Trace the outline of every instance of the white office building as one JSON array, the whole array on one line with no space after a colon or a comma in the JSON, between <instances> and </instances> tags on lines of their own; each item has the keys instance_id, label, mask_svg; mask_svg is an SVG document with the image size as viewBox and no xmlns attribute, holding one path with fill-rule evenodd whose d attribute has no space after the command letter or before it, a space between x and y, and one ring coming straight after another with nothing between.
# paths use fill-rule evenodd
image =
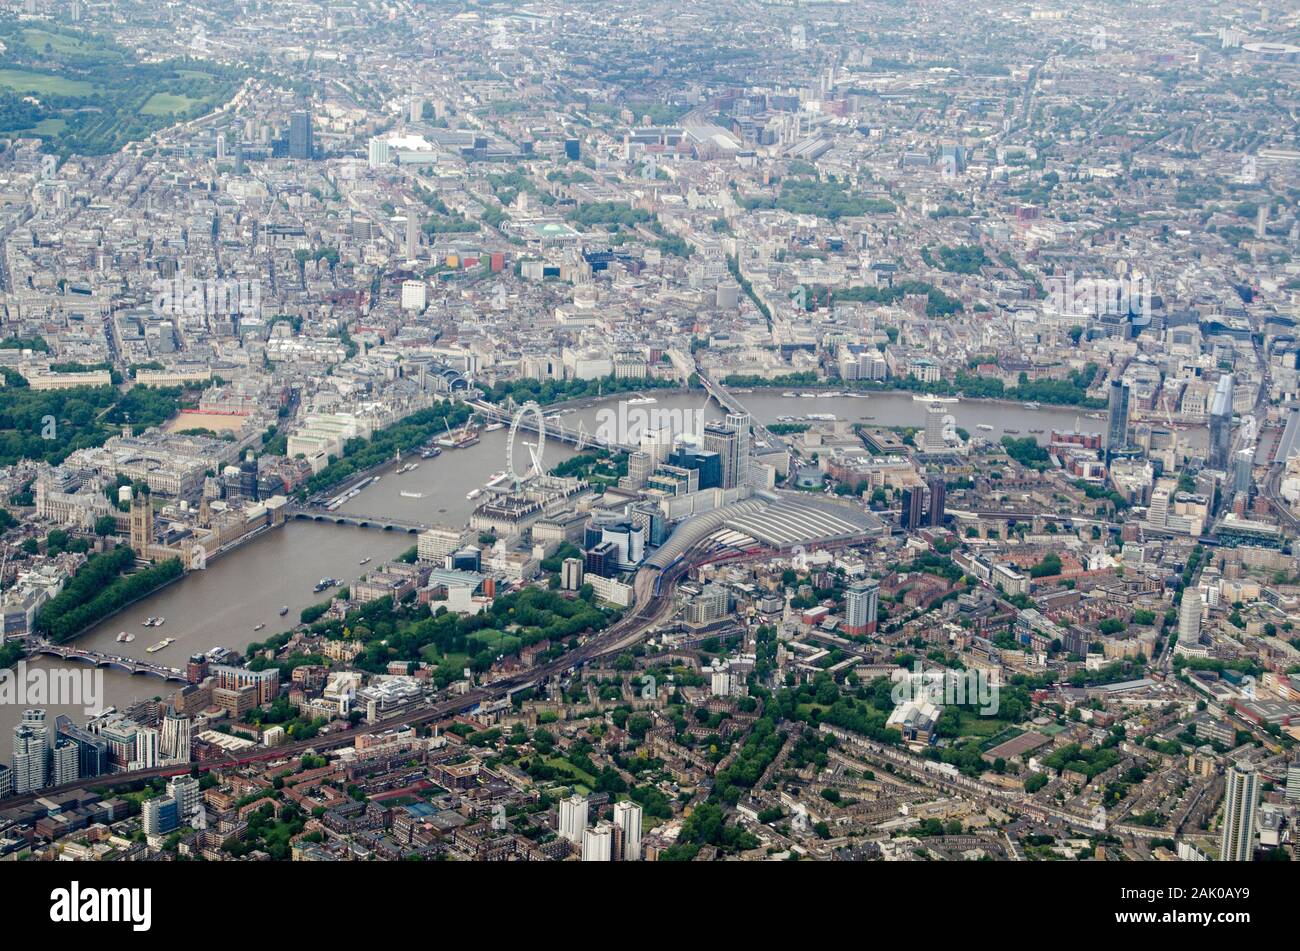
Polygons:
<instances>
[{"instance_id":1,"label":"white office building","mask_svg":"<svg viewBox=\"0 0 1300 951\"><path fill-rule=\"evenodd\" d=\"M403 310L412 311L423 311L427 304L427 287L423 281L415 280L403 281L401 295L401 306Z\"/></svg>"},{"instance_id":2,"label":"white office building","mask_svg":"<svg viewBox=\"0 0 1300 951\"><path fill-rule=\"evenodd\" d=\"M51 752L50 761L50 784L56 786L76 781L79 777L79 759L80 749L77 743L67 739L59 739Z\"/></svg>"},{"instance_id":3,"label":"white office building","mask_svg":"<svg viewBox=\"0 0 1300 951\"><path fill-rule=\"evenodd\" d=\"M878 618L879 584L872 579L853 584L848 590L845 597L845 632L851 636L874 633Z\"/></svg>"},{"instance_id":4,"label":"white office building","mask_svg":"<svg viewBox=\"0 0 1300 951\"><path fill-rule=\"evenodd\" d=\"M135 758L130 765L130 769L148 769L155 768L160 764L161 748L161 735L158 730L148 727L142 727L136 732L135 741Z\"/></svg>"},{"instance_id":5,"label":"white office building","mask_svg":"<svg viewBox=\"0 0 1300 951\"><path fill-rule=\"evenodd\" d=\"M735 412L726 414L726 424L736 431L736 485L748 484L751 478L750 463L752 449L751 444L751 432L752 420L748 412Z\"/></svg>"},{"instance_id":6,"label":"white office building","mask_svg":"<svg viewBox=\"0 0 1300 951\"><path fill-rule=\"evenodd\" d=\"M20 794L42 788L49 784L49 733L44 709L29 709L24 711L21 722L14 727L11 765L13 794Z\"/></svg>"},{"instance_id":7,"label":"white office building","mask_svg":"<svg viewBox=\"0 0 1300 951\"><path fill-rule=\"evenodd\" d=\"M189 762L191 755L191 721L187 718L178 715L170 706L163 721L161 739L161 755L164 761L185 763Z\"/></svg>"},{"instance_id":8,"label":"white office building","mask_svg":"<svg viewBox=\"0 0 1300 951\"><path fill-rule=\"evenodd\" d=\"M587 826L588 804L586 799L576 794L565 800L561 801L559 812L559 836L567 840L576 846L582 846L584 836Z\"/></svg>"},{"instance_id":9,"label":"white office building","mask_svg":"<svg viewBox=\"0 0 1300 951\"><path fill-rule=\"evenodd\" d=\"M405 226L405 250L407 261L417 261L419 225L416 215L413 211L408 211Z\"/></svg>"},{"instance_id":10,"label":"white office building","mask_svg":"<svg viewBox=\"0 0 1300 951\"><path fill-rule=\"evenodd\" d=\"M1202 618L1202 600L1199 589L1189 588L1183 591L1178 618L1178 647L1192 648L1199 644Z\"/></svg>"},{"instance_id":11,"label":"white office building","mask_svg":"<svg viewBox=\"0 0 1300 951\"><path fill-rule=\"evenodd\" d=\"M175 777L167 782L167 795L176 801L180 817L187 817L197 813L201 804L201 790L199 778L188 775Z\"/></svg>"},{"instance_id":12,"label":"white office building","mask_svg":"<svg viewBox=\"0 0 1300 951\"><path fill-rule=\"evenodd\" d=\"M390 163L390 147L388 141L382 137L375 137L369 140L368 159L368 168L374 169Z\"/></svg>"},{"instance_id":13,"label":"white office building","mask_svg":"<svg viewBox=\"0 0 1300 951\"><path fill-rule=\"evenodd\" d=\"M561 588L566 591L577 591L582 587L584 574L582 560L578 558L567 558L562 561L561 580Z\"/></svg>"},{"instance_id":14,"label":"white office building","mask_svg":"<svg viewBox=\"0 0 1300 951\"><path fill-rule=\"evenodd\" d=\"M927 452L938 452L943 450L946 445L945 435L946 431L945 421L949 415L942 405L932 404L927 408L926 424L924 434L924 447Z\"/></svg>"},{"instance_id":15,"label":"white office building","mask_svg":"<svg viewBox=\"0 0 1300 951\"><path fill-rule=\"evenodd\" d=\"M640 805L631 801L625 801L614 804L614 825L621 831L620 859L624 861L640 861L642 854L642 837L643 811Z\"/></svg>"},{"instance_id":16,"label":"white office building","mask_svg":"<svg viewBox=\"0 0 1300 951\"><path fill-rule=\"evenodd\" d=\"M1232 765L1225 774L1226 790L1220 842L1220 860L1225 861L1250 861L1253 855L1253 841L1259 794L1258 776L1252 764L1245 763Z\"/></svg>"},{"instance_id":17,"label":"white office building","mask_svg":"<svg viewBox=\"0 0 1300 951\"><path fill-rule=\"evenodd\" d=\"M582 861L600 861L605 862L612 861L613 837L613 825L603 820L593 828L585 829L582 844Z\"/></svg>"}]
</instances>

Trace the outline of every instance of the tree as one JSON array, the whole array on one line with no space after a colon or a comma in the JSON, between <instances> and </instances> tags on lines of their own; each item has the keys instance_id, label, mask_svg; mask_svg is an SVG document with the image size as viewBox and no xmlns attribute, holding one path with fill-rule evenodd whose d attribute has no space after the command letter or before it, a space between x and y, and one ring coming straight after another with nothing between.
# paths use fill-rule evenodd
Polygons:
<instances>
[{"instance_id":1,"label":"tree","mask_svg":"<svg viewBox=\"0 0 1300 951\"><path fill-rule=\"evenodd\" d=\"M107 536L113 534L117 531L117 525L116 518L111 515L103 515L96 519L94 525L94 533L100 536Z\"/></svg>"},{"instance_id":2,"label":"tree","mask_svg":"<svg viewBox=\"0 0 1300 951\"><path fill-rule=\"evenodd\" d=\"M1030 568L1030 577L1037 578L1054 576L1060 574L1062 567L1062 563L1060 557L1054 553L1048 553L1039 563Z\"/></svg>"}]
</instances>

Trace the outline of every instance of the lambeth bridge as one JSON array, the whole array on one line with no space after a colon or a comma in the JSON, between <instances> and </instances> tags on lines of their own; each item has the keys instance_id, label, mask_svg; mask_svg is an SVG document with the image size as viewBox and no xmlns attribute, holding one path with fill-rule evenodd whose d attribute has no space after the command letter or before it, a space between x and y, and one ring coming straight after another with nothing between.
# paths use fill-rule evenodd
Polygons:
<instances>
[{"instance_id":1,"label":"lambeth bridge","mask_svg":"<svg viewBox=\"0 0 1300 951\"><path fill-rule=\"evenodd\" d=\"M57 644L42 640L28 643L28 654L44 654L91 664L96 667L110 667L122 670L132 674L145 674L160 677L166 680L187 681L186 671L131 657L87 650L68 645Z\"/></svg>"}]
</instances>

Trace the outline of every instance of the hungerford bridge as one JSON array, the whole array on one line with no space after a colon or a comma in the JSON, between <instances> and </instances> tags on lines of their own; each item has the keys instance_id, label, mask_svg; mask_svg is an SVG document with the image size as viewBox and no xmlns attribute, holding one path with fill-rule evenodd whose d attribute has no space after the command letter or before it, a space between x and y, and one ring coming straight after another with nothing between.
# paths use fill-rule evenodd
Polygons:
<instances>
[{"instance_id":1,"label":"hungerford bridge","mask_svg":"<svg viewBox=\"0 0 1300 951\"><path fill-rule=\"evenodd\" d=\"M634 451L639 447L612 441L599 432L589 432L580 421L576 429L565 426L553 413L548 418L540 405L533 401L529 401L516 407L512 404L504 408L482 401L474 401L469 403L481 417L489 421L505 423L511 426L511 443L516 432L521 429L537 434L543 441L553 439L573 445L578 449L594 448Z\"/></svg>"},{"instance_id":2,"label":"hungerford bridge","mask_svg":"<svg viewBox=\"0 0 1300 951\"><path fill-rule=\"evenodd\" d=\"M506 470L517 486L545 470L543 459L546 442L551 438L573 445L580 451L587 448L598 448L613 451L637 451L640 447L616 441L600 425L595 432L588 432L581 421L576 429L565 426L551 410L551 415L533 400L517 405L510 399L504 408L480 399L467 402L484 420L509 424ZM387 516L328 510L319 506L297 506L289 513L292 518L366 527L417 534L433 526L424 522ZM744 407L722 386L701 372L699 378L708 395L730 412L748 414ZM537 445L526 444L530 458L528 466L517 466L515 458L517 435L520 429L538 435ZM751 417L755 435L769 445L779 445L780 441L764 426ZM621 416L614 430L631 429L630 420ZM644 424L654 425L647 414ZM627 433L619 432L626 439Z\"/></svg>"}]
</instances>

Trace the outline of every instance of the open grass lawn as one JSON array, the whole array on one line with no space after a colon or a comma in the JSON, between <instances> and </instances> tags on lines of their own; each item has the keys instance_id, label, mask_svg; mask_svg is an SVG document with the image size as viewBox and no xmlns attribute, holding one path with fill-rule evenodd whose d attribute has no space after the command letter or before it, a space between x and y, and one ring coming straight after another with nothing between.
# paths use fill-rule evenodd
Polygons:
<instances>
[{"instance_id":1,"label":"open grass lawn","mask_svg":"<svg viewBox=\"0 0 1300 951\"><path fill-rule=\"evenodd\" d=\"M66 126L66 121L60 118L48 118L42 120L32 127L30 131L33 135L42 136L54 136L59 134Z\"/></svg>"},{"instance_id":2,"label":"open grass lawn","mask_svg":"<svg viewBox=\"0 0 1300 951\"><path fill-rule=\"evenodd\" d=\"M0 88L23 93L33 93L39 95L56 95L83 96L92 94L96 87L90 82L70 79L56 75L20 69L0 69Z\"/></svg>"},{"instance_id":3,"label":"open grass lawn","mask_svg":"<svg viewBox=\"0 0 1300 951\"><path fill-rule=\"evenodd\" d=\"M1009 725L1007 721L995 717L983 716L965 709L960 709L960 720L959 737L991 737L1007 729Z\"/></svg>"},{"instance_id":4,"label":"open grass lawn","mask_svg":"<svg viewBox=\"0 0 1300 951\"><path fill-rule=\"evenodd\" d=\"M463 653L453 653L441 654L434 645L428 645L420 651L422 659L432 666L443 668L459 677L461 670L470 664L470 655Z\"/></svg>"},{"instance_id":5,"label":"open grass lawn","mask_svg":"<svg viewBox=\"0 0 1300 951\"><path fill-rule=\"evenodd\" d=\"M469 640L474 647L476 653L484 651L492 651L499 654L508 654L518 649L522 642L520 638L513 635L508 635L494 629L485 629L474 633L469 636Z\"/></svg>"},{"instance_id":6,"label":"open grass lawn","mask_svg":"<svg viewBox=\"0 0 1300 951\"><path fill-rule=\"evenodd\" d=\"M23 39L30 50L35 53L43 53L47 47L54 53L81 53L90 51L93 47L83 39L69 34L55 33L33 28L22 30Z\"/></svg>"},{"instance_id":7,"label":"open grass lawn","mask_svg":"<svg viewBox=\"0 0 1300 951\"><path fill-rule=\"evenodd\" d=\"M596 779L588 773L578 768L566 759L558 756L552 756L543 760L546 764L591 789L596 787Z\"/></svg>"},{"instance_id":8,"label":"open grass lawn","mask_svg":"<svg viewBox=\"0 0 1300 951\"><path fill-rule=\"evenodd\" d=\"M142 114L156 116L177 113L183 114L202 100L193 99L183 95L161 92L152 95L140 110Z\"/></svg>"},{"instance_id":9,"label":"open grass lawn","mask_svg":"<svg viewBox=\"0 0 1300 951\"><path fill-rule=\"evenodd\" d=\"M819 715L825 712L829 707L823 705L812 703L806 703L796 705L796 717L801 720L807 720L812 716L814 712Z\"/></svg>"}]
</instances>

